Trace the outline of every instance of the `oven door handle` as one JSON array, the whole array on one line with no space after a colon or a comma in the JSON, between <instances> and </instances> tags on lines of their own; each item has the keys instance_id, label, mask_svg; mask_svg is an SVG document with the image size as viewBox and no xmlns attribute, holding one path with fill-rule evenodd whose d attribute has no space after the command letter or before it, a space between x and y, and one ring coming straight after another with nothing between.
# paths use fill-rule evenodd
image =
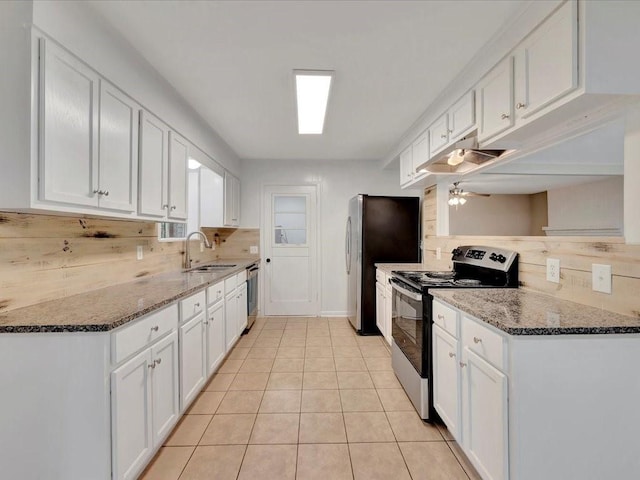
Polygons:
<instances>
[{"instance_id":1,"label":"oven door handle","mask_svg":"<svg viewBox=\"0 0 640 480\"><path fill-rule=\"evenodd\" d=\"M414 292L400 286L400 282L392 277L391 281L393 289L406 296L414 300L418 301L422 301L422 295L419 293Z\"/></svg>"}]
</instances>

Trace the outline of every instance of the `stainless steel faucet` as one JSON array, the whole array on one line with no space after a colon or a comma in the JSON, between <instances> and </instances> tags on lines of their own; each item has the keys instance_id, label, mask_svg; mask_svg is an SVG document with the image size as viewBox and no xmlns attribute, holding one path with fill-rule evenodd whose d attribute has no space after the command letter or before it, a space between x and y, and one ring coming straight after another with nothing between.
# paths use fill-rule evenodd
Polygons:
<instances>
[{"instance_id":1,"label":"stainless steel faucet","mask_svg":"<svg viewBox=\"0 0 640 480\"><path fill-rule=\"evenodd\" d=\"M191 263L192 261L190 255L190 238L194 235L199 235L203 239L205 244L207 248L212 248L206 236L200 231L195 231L188 234L186 238L186 244L184 264L183 266L185 270L189 270L191 267Z\"/></svg>"}]
</instances>

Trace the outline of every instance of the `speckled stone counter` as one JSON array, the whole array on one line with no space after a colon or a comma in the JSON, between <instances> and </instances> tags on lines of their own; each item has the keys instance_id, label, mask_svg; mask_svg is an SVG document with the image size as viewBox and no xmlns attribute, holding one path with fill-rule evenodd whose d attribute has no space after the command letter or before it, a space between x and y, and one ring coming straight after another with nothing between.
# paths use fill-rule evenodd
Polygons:
<instances>
[{"instance_id":1,"label":"speckled stone counter","mask_svg":"<svg viewBox=\"0 0 640 480\"><path fill-rule=\"evenodd\" d=\"M433 296L511 335L623 334L640 333L640 318L623 315L537 293L519 289L434 289L430 291Z\"/></svg>"},{"instance_id":2,"label":"speckled stone counter","mask_svg":"<svg viewBox=\"0 0 640 480\"><path fill-rule=\"evenodd\" d=\"M422 270L424 269L421 263L375 263L375 267L383 271L387 274L391 274L392 271L405 271Z\"/></svg>"},{"instance_id":3,"label":"speckled stone counter","mask_svg":"<svg viewBox=\"0 0 640 480\"><path fill-rule=\"evenodd\" d=\"M95 332L111 330L182 298L186 297L241 271L258 260L254 259L230 259L212 263L227 264L231 263L237 266L220 272L175 272L157 275L139 280L50 301L0 314L0 333L59 332Z\"/></svg>"}]
</instances>

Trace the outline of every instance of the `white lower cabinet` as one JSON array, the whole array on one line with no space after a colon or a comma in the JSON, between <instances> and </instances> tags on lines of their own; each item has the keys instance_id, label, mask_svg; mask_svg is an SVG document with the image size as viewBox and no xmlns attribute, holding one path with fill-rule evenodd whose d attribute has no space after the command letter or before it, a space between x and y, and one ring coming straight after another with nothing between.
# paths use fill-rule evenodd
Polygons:
<instances>
[{"instance_id":1,"label":"white lower cabinet","mask_svg":"<svg viewBox=\"0 0 640 480\"><path fill-rule=\"evenodd\" d=\"M207 377L213 374L221 363L224 358L226 353L225 330L225 310L224 302L220 300L208 309L208 313L206 323L207 367Z\"/></svg>"},{"instance_id":2,"label":"white lower cabinet","mask_svg":"<svg viewBox=\"0 0 640 480\"><path fill-rule=\"evenodd\" d=\"M454 438L460 442L461 438L460 431L460 382L458 350L458 341L437 325L433 325L433 355L434 361L433 365L434 375L434 407Z\"/></svg>"},{"instance_id":3,"label":"white lower cabinet","mask_svg":"<svg viewBox=\"0 0 640 480\"><path fill-rule=\"evenodd\" d=\"M248 321L247 296L247 286L246 281L239 286L236 298L237 306L237 315L238 335L242 335L242 334L247 327Z\"/></svg>"},{"instance_id":4,"label":"white lower cabinet","mask_svg":"<svg viewBox=\"0 0 640 480\"><path fill-rule=\"evenodd\" d=\"M187 407L198 395L206 380L205 320L205 315L203 311L196 315L196 316L180 327L180 398L181 410L184 411Z\"/></svg>"},{"instance_id":5,"label":"white lower cabinet","mask_svg":"<svg viewBox=\"0 0 640 480\"><path fill-rule=\"evenodd\" d=\"M392 324L391 320L392 316L392 288L387 274L378 268L376 271L376 324L386 342L391 346L392 334Z\"/></svg>"},{"instance_id":6,"label":"white lower cabinet","mask_svg":"<svg viewBox=\"0 0 640 480\"><path fill-rule=\"evenodd\" d=\"M385 313L385 290L384 286L380 282L376 282L376 325L380 331L383 336L386 336Z\"/></svg>"},{"instance_id":7,"label":"white lower cabinet","mask_svg":"<svg viewBox=\"0 0 640 480\"><path fill-rule=\"evenodd\" d=\"M237 295L237 291L234 290L225 296L225 322L226 344L226 350L229 351L235 344L239 338L238 327L238 320Z\"/></svg>"},{"instance_id":8,"label":"white lower cabinet","mask_svg":"<svg viewBox=\"0 0 640 480\"><path fill-rule=\"evenodd\" d=\"M462 389L463 423L464 427L463 436L463 448L483 479L489 480L501 480L509 478L508 467L508 429L507 378L505 374L499 371L466 347L462 350Z\"/></svg>"},{"instance_id":9,"label":"white lower cabinet","mask_svg":"<svg viewBox=\"0 0 640 480\"><path fill-rule=\"evenodd\" d=\"M178 396L178 334L174 331L111 372L112 450L112 479L135 479L148 461L150 456L166 437L177 421L179 413Z\"/></svg>"}]
</instances>

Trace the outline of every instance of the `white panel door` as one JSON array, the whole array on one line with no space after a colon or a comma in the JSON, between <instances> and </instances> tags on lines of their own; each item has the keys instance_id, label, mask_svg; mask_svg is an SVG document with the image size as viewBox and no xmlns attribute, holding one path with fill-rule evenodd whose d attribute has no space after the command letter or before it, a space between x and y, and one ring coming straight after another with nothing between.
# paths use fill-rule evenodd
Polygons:
<instances>
[{"instance_id":1,"label":"white panel door","mask_svg":"<svg viewBox=\"0 0 640 480\"><path fill-rule=\"evenodd\" d=\"M204 327L205 313L203 311L187 323L180 327L180 392L181 410L183 411L190 402L197 396L205 382L206 374L205 334Z\"/></svg>"},{"instance_id":2,"label":"white panel door","mask_svg":"<svg viewBox=\"0 0 640 480\"><path fill-rule=\"evenodd\" d=\"M225 331L225 316L224 301L220 301L208 309L208 313L206 333L207 343L207 376L209 377L218 367L224 357L226 352Z\"/></svg>"},{"instance_id":3,"label":"white panel door","mask_svg":"<svg viewBox=\"0 0 640 480\"><path fill-rule=\"evenodd\" d=\"M152 374L152 395L153 403L152 414L153 444L158 445L167 435L177 421L180 412L179 405L178 338L178 333L175 331L156 344L151 348Z\"/></svg>"},{"instance_id":4,"label":"white panel door","mask_svg":"<svg viewBox=\"0 0 640 480\"><path fill-rule=\"evenodd\" d=\"M101 80L100 85L99 170L99 201L100 207L127 212L132 212L136 211L138 168L138 114L139 108L135 102L106 81Z\"/></svg>"},{"instance_id":5,"label":"white panel door","mask_svg":"<svg viewBox=\"0 0 640 480\"><path fill-rule=\"evenodd\" d=\"M449 141L455 141L459 140L463 133L471 129L475 126L475 112L474 91L472 90L466 94L451 107L449 111L449 126L448 124Z\"/></svg>"},{"instance_id":6,"label":"white panel door","mask_svg":"<svg viewBox=\"0 0 640 480\"><path fill-rule=\"evenodd\" d=\"M189 146L187 141L172 131L169 134L169 177L168 182L169 218L177 220L186 220L188 211L187 195L188 189L187 170Z\"/></svg>"},{"instance_id":7,"label":"white panel door","mask_svg":"<svg viewBox=\"0 0 640 480\"><path fill-rule=\"evenodd\" d=\"M428 129L429 135L429 141L430 155L431 157L446 146L449 140L448 119L448 114L444 114L433 123Z\"/></svg>"},{"instance_id":8,"label":"white panel door","mask_svg":"<svg viewBox=\"0 0 640 480\"><path fill-rule=\"evenodd\" d=\"M141 111L140 124L139 176L139 202L138 209L140 214L155 217L166 217L169 206L166 192L168 187L168 127L161 121L145 111Z\"/></svg>"},{"instance_id":9,"label":"white panel door","mask_svg":"<svg viewBox=\"0 0 640 480\"><path fill-rule=\"evenodd\" d=\"M147 349L112 372L111 377L112 440L112 452L113 478L119 480L135 478L144 465L152 450L151 405L151 390L150 373L152 362L150 349Z\"/></svg>"},{"instance_id":10,"label":"white panel door","mask_svg":"<svg viewBox=\"0 0 640 480\"><path fill-rule=\"evenodd\" d=\"M514 90L514 72L513 68L514 58L510 55L500 63L480 81L477 87L477 109L479 117L478 138L481 141L488 139L510 128L514 123L514 108L513 104Z\"/></svg>"},{"instance_id":11,"label":"white panel door","mask_svg":"<svg viewBox=\"0 0 640 480\"><path fill-rule=\"evenodd\" d=\"M226 351L230 350L238 339L238 323L237 316L238 318L237 305L237 290L234 290L225 297L225 327Z\"/></svg>"},{"instance_id":12,"label":"white panel door","mask_svg":"<svg viewBox=\"0 0 640 480\"><path fill-rule=\"evenodd\" d=\"M98 195L93 191L98 189L98 120L99 76L84 64L51 42L40 39L40 156L39 160L40 174L40 199L49 201L60 202L76 205L98 207Z\"/></svg>"},{"instance_id":13,"label":"white panel door","mask_svg":"<svg viewBox=\"0 0 640 480\"><path fill-rule=\"evenodd\" d=\"M223 216L224 200L224 184L223 177L217 173L203 166L200 169L200 193L199 197L200 205L200 227L222 227L224 224Z\"/></svg>"},{"instance_id":14,"label":"white panel door","mask_svg":"<svg viewBox=\"0 0 640 480\"><path fill-rule=\"evenodd\" d=\"M313 316L318 314L319 302L317 266L317 186L266 186L264 190L263 213L265 263L264 305L265 315L298 315Z\"/></svg>"},{"instance_id":15,"label":"white panel door","mask_svg":"<svg viewBox=\"0 0 640 480\"><path fill-rule=\"evenodd\" d=\"M438 326L433 325L433 359L434 407L456 440L460 441L460 398L458 355L458 341Z\"/></svg>"}]
</instances>

